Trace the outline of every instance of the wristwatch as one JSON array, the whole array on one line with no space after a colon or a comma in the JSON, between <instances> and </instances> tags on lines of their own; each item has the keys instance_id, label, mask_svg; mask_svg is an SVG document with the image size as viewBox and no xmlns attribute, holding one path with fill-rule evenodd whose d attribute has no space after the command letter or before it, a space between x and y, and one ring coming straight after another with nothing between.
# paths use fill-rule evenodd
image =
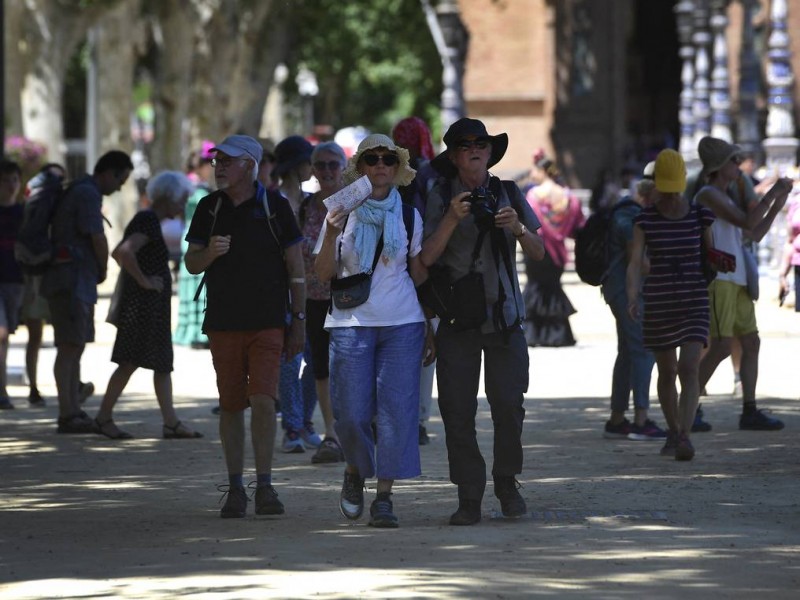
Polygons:
<instances>
[{"instance_id":1,"label":"wristwatch","mask_svg":"<svg viewBox=\"0 0 800 600\"><path fill-rule=\"evenodd\" d=\"M513 234L515 238L519 239L521 238L526 234L527 230L526 226L523 224L521 224L521 230L519 234Z\"/></svg>"},{"instance_id":2,"label":"wristwatch","mask_svg":"<svg viewBox=\"0 0 800 600\"><path fill-rule=\"evenodd\" d=\"M292 312L293 319L297 320L302 321L306 320L306 313L301 311L299 312Z\"/></svg>"}]
</instances>

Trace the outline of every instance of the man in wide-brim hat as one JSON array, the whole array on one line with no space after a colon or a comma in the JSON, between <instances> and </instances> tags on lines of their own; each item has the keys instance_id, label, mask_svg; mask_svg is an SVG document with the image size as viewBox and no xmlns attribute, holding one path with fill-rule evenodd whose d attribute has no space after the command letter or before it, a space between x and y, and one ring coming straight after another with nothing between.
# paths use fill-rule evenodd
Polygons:
<instances>
[{"instance_id":1,"label":"man in wide-brim hat","mask_svg":"<svg viewBox=\"0 0 800 600\"><path fill-rule=\"evenodd\" d=\"M515 258L517 241L532 260L542 260L545 247L536 232L541 225L515 183L491 176L488 169L501 160L508 146L506 133L490 135L481 121L464 117L453 124L443 138L448 149L433 160L431 165L443 176L429 192L425 218L422 263L429 267L436 265L446 270L445 276L450 284L478 272L482 278L485 309L478 303L473 322L484 321L479 326L459 325L457 320L443 318L436 335L438 396L440 411L445 427L451 481L458 486L458 509L450 518L450 525L473 525L481 520L481 504L486 485L486 465L477 443L475 425L482 356L486 355L485 372L485 392L492 411L495 433L493 475L495 492L505 517L520 517L528 510L515 481L522 468L521 434L524 417L523 399L528 386L528 351L521 325L525 309L520 292ZM454 303L463 306L472 303L477 291L468 298L455 298Z\"/></svg>"}]
</instances>

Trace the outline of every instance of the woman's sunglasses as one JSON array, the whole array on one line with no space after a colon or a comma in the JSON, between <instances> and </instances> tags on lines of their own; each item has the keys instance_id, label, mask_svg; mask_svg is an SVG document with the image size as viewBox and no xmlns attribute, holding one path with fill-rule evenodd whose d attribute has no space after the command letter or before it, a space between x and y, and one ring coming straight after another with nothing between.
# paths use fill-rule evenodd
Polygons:
<instances>
[{"instance_id":1,"label":"woman's sunglasses","mask_svg":"<svg viewBox=\"0 0 800 600\"><path fill-rule=\"evenodd\" d=\"M397 154L386 154L382 155L376 154L365 154L361 157L368 166L376 166L381 161L385 166L390 167L396 165L399 161Z\"/></svg>"},{"instance_id":2,"label":"woman's sunglasses","mask_svg":"<svg viewBox=\"0 0 800 600\"><path fill-rule=\"evenodd\" d=\"M333 171L341 169L341 163L337 161L317 161L313 163L313 166L316 170L321 171L327 168L328 170Z\"/></svg>"}]
</instances>

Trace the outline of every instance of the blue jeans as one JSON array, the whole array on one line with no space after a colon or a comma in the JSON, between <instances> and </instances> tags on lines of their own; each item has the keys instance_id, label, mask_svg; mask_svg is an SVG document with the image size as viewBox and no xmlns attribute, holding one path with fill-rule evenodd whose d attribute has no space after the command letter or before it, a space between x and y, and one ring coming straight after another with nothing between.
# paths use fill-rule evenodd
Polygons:
<instances>
[{"instance_id":1,"label":"blue jeans","mask_svg":"<svg viewBox=\"0 0 800 600\"><path fill-rule=\"evenodd\" d=\"M311 362L310 346L307 341L304 353L288 359L282 358L281 363L279 383L279 390L281 410L281 424L283 429L298 431L303 428L311 421L317 402L316 390ZM301 364L304 357L307 363L300 376Z\"/></svg>"},{"instance_id":2,"label":"blue jeans","mask_svg":"<svg viewBox=\"0 0 800 600\"><path fill-rule=\"evenodd\" d=\"M336 431L348 465L356 467L361 477L394 480L415 477L421 473L418 439L419 393L421 363L424 338L424 323L413 323L400 326L331 328L330 333L330 384ZM377 450L372 430L373 419L377 429Z\"/></svg>"},{"instance_id":3,"label":"blue jeans","mask_svg":"<svg viewBox=\"0 0 800 600\"><path fill-rule=\"evenodd\" d=\"M655 360L653 353L644 348L642 323L633 320L628 313L626 294L616 294L608 303L616 322L616 327L618 342L618 352L613 371L611 399L611 410L615 412L624 412L628 410L631 391L633 392L634 407L640 409L649 409L650 403L649 399L651 376ZM643 314L642 302L640 297L640 314Z\"/></svg>"}]
</instances>

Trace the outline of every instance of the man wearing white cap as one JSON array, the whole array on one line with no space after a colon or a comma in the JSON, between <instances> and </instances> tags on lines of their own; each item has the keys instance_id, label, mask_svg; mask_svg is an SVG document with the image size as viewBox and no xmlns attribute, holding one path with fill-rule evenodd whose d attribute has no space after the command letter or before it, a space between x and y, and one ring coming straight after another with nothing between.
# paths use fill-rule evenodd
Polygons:
<instances>
[{"instance_id":1,"label":"man wearing white cap","mask_svg":"<svg viewBox=\"0 0 800 600\"><path fill-rule=\"evenodd\" d=\"M779 179L757 204L744 213L726 192L728 186L740 176L739 165L742 159L741 147L707 135L699 141L698 151L703 167L700 177L705 179L706 185L698 191L695 200L713 211L717 218L712 226L715 247L736 256L736 267L734 271L718 274L709 287L709 300L711 313L709 349L700 362L699 383L701 389L705 386L719 364L730 355L732 339L738 336L742 347L740 372L743 398L743 408L738 428L748 430L780 430L784 425L781 421L757 409L755 395L758 370L758 359L760 344L753 302L748 294L741 235L745 229L748 238L757 243L762 239L783 207L792 188L791 179Z\"/></svg>"},{"instance_id":2,"label":"man wearing white cap","mask_svg":"<svg viewBox=\"0 0 800 600\"><path fill-rule=\"evenodd\" d=\"M261 144L249 136L231 135L214 148L213 164L218 190L202 199L198 205L186 236L189 246L185 259L187 270L194 274L205 272L207 303L203 329L208 336L217 380L220 409L220 433L229 479L226 501L221 511L222 518L240 518L245 516L248 499L243 484L245 427L244 410L251 407L251 431L257 478L255 494L256 513L264 515L284 514L284 507L272 486L271 472L276 426L275 406L280 356L283 351L292 356L302 351L305 337L305 290L304 267L300 243L303 239L287 201L275 192L268 192L256 181L262 150ZM290 311L293 316L286 334L286 316Z\"/></svg>"}]
</instances>

